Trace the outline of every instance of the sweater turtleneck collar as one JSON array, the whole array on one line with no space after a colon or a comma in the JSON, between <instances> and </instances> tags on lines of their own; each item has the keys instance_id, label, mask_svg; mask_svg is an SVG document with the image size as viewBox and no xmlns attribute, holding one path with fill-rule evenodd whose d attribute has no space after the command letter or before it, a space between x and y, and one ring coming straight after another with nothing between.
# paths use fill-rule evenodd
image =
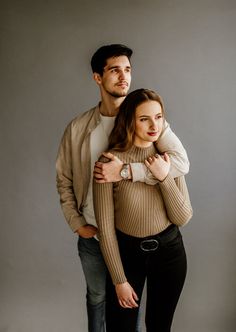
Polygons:
<instances>
[{"instance_id":1,"label":"sweater turtleneck collar","mask_svg":"<svg viewBox=\"0 0 236 332\"><path fill-rule=\"evenodd\" d=\"M129 153L129 154L136 155L140 157L147 158L149 156L153 155L157 153L157 150L154 144L150 144L152 145L148 147L139 147L134 145L130 148Z\"/></svg>"}]
</instances>

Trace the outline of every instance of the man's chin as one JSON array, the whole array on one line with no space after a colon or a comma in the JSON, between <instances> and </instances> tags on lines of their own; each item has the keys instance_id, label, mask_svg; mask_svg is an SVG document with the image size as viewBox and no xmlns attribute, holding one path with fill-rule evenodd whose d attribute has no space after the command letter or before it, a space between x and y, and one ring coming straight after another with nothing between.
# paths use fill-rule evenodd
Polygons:
<instances>
[{"instance_id":1,"label":"man's chin","mask_svg":"<svg viewBox=\"0 0 236 332\"><path fill-rule=\"evenodd\" d=\"M129 91L126 91L122 92L118 92L120 93L116 92L111 92L109 93L112 97L117 98L122 98L127 96L128 92Z\"/></svg>"}]
</instances>

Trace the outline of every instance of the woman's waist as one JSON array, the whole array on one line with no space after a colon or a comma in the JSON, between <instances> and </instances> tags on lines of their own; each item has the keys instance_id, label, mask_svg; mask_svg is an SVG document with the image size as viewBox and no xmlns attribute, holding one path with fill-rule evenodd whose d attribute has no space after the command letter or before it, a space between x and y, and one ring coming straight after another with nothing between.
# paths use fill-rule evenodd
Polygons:
<instances>
[{"instance_id":1,"label":"woman's waist","mask_svg":"<svg viewBox=\"0 0 236 332\"><path fill-rule=\"evenodd\" d=\"M129 235L117 229L116 228L116 233L118 241L119 242L125 243L126 242L133 248L137 246L146 251L144 247L148 248L153 246L154 244L155 249L160 245L164 245L170 242L176 238L177 236L181 236L178 226L174 225L175 224L170 224L167 228L160 232L156 234L140 237Z\"/></svg>"},{"instance_id":2,"label":"woman's waist","mask_svg":"<svg viewBox=\"0 0 236 332\"><path fill-rule=\"evenodd\" d=\"M154 214L153 218L145 218L145 219L141 216L135 218L131 218L131 216L130 216L126 218L121 217L116 219L115 223L116 227L117 230L127 235L137 238L145 238L150 236L154 236L160 234L166 230L172 224L168 218L166 214L164 214L158 218Z\"/></svg>"}]
</instances>

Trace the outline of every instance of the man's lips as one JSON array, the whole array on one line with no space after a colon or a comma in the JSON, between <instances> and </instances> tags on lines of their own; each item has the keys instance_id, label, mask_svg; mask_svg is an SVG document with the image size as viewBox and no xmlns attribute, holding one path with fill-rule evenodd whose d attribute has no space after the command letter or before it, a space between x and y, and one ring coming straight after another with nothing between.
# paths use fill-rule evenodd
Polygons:
<instances>
[{"instance_id":1,"label":"man's lips","mask_svg":"<svg viewBox=\"0 0 236 332\"><path fill-rule=\"evenodd\" d=\"M128 87L128 83L126 82L120 82L122 83L118 83L117 86L124 87Z\"/></svg>"}]
</instances>

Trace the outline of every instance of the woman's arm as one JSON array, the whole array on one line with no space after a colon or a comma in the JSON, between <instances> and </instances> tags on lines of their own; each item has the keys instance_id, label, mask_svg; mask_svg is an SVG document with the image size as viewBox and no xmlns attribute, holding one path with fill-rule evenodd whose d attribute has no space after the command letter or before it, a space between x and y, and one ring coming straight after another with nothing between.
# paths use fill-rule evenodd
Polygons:
<instances>
[{"instance_id":1,"label":"woman's arm","mask_svg":"<svg viewBox=\"0 0 236 332\"><path fill-rule=\"evenodd\" d=\"M98 234L100 242L100 246L107 266L111 276L114 284L127 282L125 275L123 267L120 256L119 249L117 241L115 229L114 212L113 187L113 183L103 183L101 184L94 181L93 184L93 198L95 215L98 226Z\"/></svg>"},{"instance_id":2,"label":"woman's arm","mask_svg":"<svg viewBox=\"0 0 236 332\"><path fill-rule=\"evenodd\" d=\"M166 208L168 216L171 222L177 225L182 226L188 222L192 216L192 209L188 191L184 176L178 177L174 179L169 171L170 167L170 160L167 154L164 154L164 157L157 157L153 156L148 158L145 162L146 165L155 177L160 181L158 185L159 185Z\"/></svg>"},{"instance_id":3,"label":"woman's arm","mask_svg":"<svg viewBox=\"0 0 236 332\"><path fill-rule=\"evenodd\" d=\"M169 173L164 181L160 182L159 185L166 208L168 217L171 222L179 226L182 226L188 223L192 216L193 212L186 183L184 176L178 177L174 179Z\"/></svg>"},{"instance_id":4,"label":"woman's arm","mask_svg":"<svg viewBox=\"0 0 236 332\"><path fill-rule=\"evenodd\" d=\"M112 183L107 183L99 184L94 181L93 186L93 196L95 216L98 224L100 245L103 255L105 261L112 279L113 283L115 287L119 304L124 308L131 308L138 307L137 301L138 299L137 295L134 290L131 286L127 281L124 271L120 255L116 234L115 230L114 215L113 185Z\"/></svg>"}]
</instances>

